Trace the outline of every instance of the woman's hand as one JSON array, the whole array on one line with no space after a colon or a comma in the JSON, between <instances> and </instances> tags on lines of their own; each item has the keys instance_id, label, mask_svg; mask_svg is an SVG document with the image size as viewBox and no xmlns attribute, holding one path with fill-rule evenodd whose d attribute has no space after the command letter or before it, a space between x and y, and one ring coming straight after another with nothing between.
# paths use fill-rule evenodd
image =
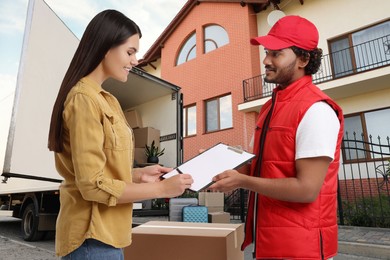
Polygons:
<instances>
[{"instance_id":1,"label":"woman's hand","mask_svg":"<svg viewBox=\"0 0 390 260\"><path fill-rule=\"evenodd\" d=\"M163 180L159 181L159 176L169 168L154 165L153 166L142 168L136 168L135 171L138 176L141 172L150 183L144 183L138 184L134 182L126 184L123 194L118 198L118 203L122 204L151 199L158 198L167 198L176 197L184 193L186 189L190 188L193 181L191 175L187 174L179 174Z\"/></svg>"},{"instance_id":2,"label":"woman's hand","mask_svg":"<svg viewBox=\"0 0 390 260\"><path fill-rule=\"evenodd\" d=\"M139 180L135 182L142 183L147 183L156 182L160 181L160 177L164 174L169 172L173 170L173 168L166 167L156 164L157 165L153 165L141 168L135 168L133 174L135 176L137 176L136 180Z\"/></svg>"},{"instance_id":3,"label":"woman's hand","mask_svg":"<svg viewBox=\"0 0 390 260\"><path fill-rule=\"evenodd\" d=\"M162 197L169 198L170 198L178 196L184 193L186 189L190 188L193 182L192 176L188 174L178 174L164 180L160 183L162 190L161 188L161 193L165 195Z\"/></svg>"}]
</instances>

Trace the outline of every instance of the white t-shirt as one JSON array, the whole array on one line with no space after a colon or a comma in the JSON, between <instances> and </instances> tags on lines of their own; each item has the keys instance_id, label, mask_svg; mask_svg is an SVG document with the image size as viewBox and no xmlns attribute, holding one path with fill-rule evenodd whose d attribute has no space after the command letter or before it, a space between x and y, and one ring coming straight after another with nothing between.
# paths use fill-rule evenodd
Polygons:
<instances>
[{"instance_id":1,"label":"white t-shirt","mask_svg":"<svg viewBox=\"0 0 390 260\"><path fill-rule=\"evenodd\" d=\"M310 107L299 124L296 136L296 150L295 159L307 158L323 156L329 157L333 159L337 142L338 133L340 128L340 123L334 110L325 102L317 102Z\"/></svg>"}]
</instances>

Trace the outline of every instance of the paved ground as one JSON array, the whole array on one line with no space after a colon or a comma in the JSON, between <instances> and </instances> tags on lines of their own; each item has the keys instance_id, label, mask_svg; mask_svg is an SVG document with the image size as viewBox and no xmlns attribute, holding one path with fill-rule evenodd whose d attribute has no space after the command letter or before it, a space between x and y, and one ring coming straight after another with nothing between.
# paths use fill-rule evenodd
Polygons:
<instances>
[{"instance_id":1,"label":"paved ground","mask_svg":"<svg viewBox=\"0 0 390 260\"><path fill-rule=\"evenodd\" d=\"M365 260L386 259L390 259L390 229L389 229L357 227L339 226L339 254L333 260ZM158 217L133 217L133 223L140 224L153 220L168 221L168 217L164 216ZM251 260L252 247L249 246L245 251L245 260Z\"/></svg>"},{"instance_id":2,"label":"paved ground","mask_svg":"<svg viewBox=\"0 0 390 260\"><path fill-rule=\"evenodd\" d=\"M0 235L0 260L47 260L60 259L55 257L55 253L51 250L47 250L36 246L31 245L31 244L10 239L6 237Z\"/></svg>"},{"instance_id":3,"label":"paved ground","mask_svg":"<svg viewBox=\"0 0 390 260\"><path fill-rule=\"evenodd\" d=\"M333 260L367 260L390 259L390 229L367 228L357 227L339 227L339 253ZM55 257L54 250L54 239L52 238L45 241L31 242L30 243L23 241L20 235L20 220L15 219L8 217L0 217L0 260L49 260L60 259ZM162 217L144 218L134 217L134 222L140 224L144 223L151 220L167 220L167 217ZM245 250L245 260L251 260L251 247Z\"/></svg>"},{"instance_id":4,"label":"paved ground","mask_svg":"<svg viewBox=\"0 0 390 260\"><path fill-rule=\"evenodd\" d=\"M365 243L381 245L388 246L390 247L390 229L373 228L359 227L341 226L339 229L339 241L350 242Z\"/></svg>"},{"instance_id":5,"label":"paved ground","mask_svg":"<svg viewBox=\"0 0 390 260\"><path fill-rule=\"evenodd\" d=\"M370 257L382 259L390 259L390 229L376 228L358 227L340 226L339 229L339 253L351 253L362 256L366 257Z\"/></svg>"}]
</instances>

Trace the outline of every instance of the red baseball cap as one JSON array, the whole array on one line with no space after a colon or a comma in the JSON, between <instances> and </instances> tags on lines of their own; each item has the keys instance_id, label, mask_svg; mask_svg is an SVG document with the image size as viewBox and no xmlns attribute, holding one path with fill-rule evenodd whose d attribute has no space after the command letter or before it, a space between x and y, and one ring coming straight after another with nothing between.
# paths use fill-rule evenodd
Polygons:
<instances>
[{"instance_id":1,"label":"red baseball cap","mask_svg":"<svg viewBox=\"0 0 390 260\"><path fill-rule=\"evenodd\" d=\"M278 20L274 25L266 36L262 36L254 38L250 41L252 45L263 45L267 49L274 50L278 50L290 47L295 46L308 51L314 50L317 46L319 38L319 34L317 29L314 24L306 19L299 16L292 16L286 16Z\"/></svg>"}]
</instances>

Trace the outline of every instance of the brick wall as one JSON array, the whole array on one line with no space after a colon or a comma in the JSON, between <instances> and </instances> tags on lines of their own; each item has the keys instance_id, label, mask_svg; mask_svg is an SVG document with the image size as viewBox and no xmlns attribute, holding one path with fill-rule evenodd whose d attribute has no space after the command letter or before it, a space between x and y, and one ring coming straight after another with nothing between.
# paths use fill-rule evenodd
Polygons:
<instances>
[{"instance_id":1,"label":"brick wall","mask_svg":"<svg viewBox=\"0 0 390 260\"><path fill-rule=\"evenodd\" d=\"M243 95L242 80L261 74L260 72L259 47L249 45L250 38L257 36L256 16L249 5L243 7L238 3L201 3L195 6L174 31L162 48L161 59L161 77L181 87L184 95L184 105L197 104L197 132L196 136L185 138L184 143L184 161L198 154L199 149L207 148L218 142L222 142L232 145L240 145L245 149L251 151L249 144L255 128L256 112L245 113L238 111L238 105L243 102ZM233 116L233 128L211 133L205 133L205 114L204 100L220 96L228 93L232 94ZM203 54L203 25L218 24L226 30L229 36L229 43L211 52ZM196 58L180 65L175 67L175 61L181 46L190 34L196 31L197 43L197 53Z\"/></svg>"},{"instance_id":2,"label":"brick wall","mask_svg":"<svg viewBox=\"0 0 390 260\"><path fill-rule=\"evenodd\" d=\"M358 199L365 198L376 197L380 194L386 193L385 191L378 187L383 181L383 178L367 178L365 179L357 179L339 180L339 190L342 200L352 202ZM386 189L386 182L383 187Z\"/></svg>"}]
</instances>

